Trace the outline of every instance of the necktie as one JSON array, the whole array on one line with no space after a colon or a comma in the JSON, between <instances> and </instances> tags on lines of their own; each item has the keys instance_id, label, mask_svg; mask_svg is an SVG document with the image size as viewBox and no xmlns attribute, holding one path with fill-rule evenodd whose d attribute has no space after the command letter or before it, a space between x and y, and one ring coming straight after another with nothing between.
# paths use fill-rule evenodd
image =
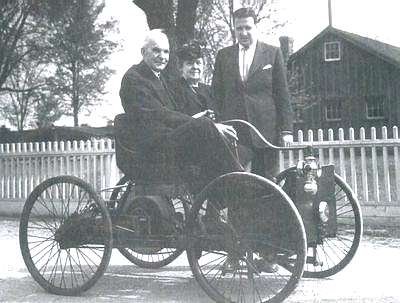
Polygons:
<instances>
[{"instance_id":1,"label":"necktie","mask_svg":"<svg viewBox=\"0 0 400 303\"><path fill-rule=\"evenodd\" d=\"M242 49L242 80L245 81L247 80L248 66L247 62L246 61L246 51L249 49L244 47Z\"/></svg>"}]
</instances>

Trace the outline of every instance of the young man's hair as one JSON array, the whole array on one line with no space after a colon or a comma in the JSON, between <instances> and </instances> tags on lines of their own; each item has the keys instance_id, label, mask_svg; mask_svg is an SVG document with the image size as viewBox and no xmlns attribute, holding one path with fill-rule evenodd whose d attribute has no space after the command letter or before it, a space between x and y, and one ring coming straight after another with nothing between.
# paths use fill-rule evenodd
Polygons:
<instances>
[{"instance_id":1,"label":"young man's hair","mask_svg":"<svg viewBox=\"0 0 400 303\"><path fill-rule=\"evenodd\" d=\"M257 22L257 18L255 13L253 9L249 7L244 7L237 9L233 14L233 16L234 20L240 18L249 18L249 17L253 18L255 24Z\"/></svg>"}]
</instances>

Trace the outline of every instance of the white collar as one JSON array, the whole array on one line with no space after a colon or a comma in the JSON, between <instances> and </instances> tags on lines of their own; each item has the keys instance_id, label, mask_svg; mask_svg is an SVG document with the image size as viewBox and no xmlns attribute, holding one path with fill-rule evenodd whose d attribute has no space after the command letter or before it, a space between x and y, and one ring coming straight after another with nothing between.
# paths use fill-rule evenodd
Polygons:
<instances>
[{"instance_id":1,"label":"white collar","mask_svg":"<svg viewBox=\"0 0 400 303\"><path fill-rule=\"evenodd\" d=\"M159 79L160 79L161 73L162 72L157 72L151 69L151 70L155 76Z\"/></svg>"},{"instance_id":2,"label":"white collar","mask_svg":"<svg viewBox=\"0 0 400 303\"><path fill-rule=\"evenodd\" d=\"M257 40L255 40L246 50L246 51L255 52L255 51L257 44ZM241 50L245 49L245 47L239 43L239 51L243 51Z\"/></svg>"}]
</instances>

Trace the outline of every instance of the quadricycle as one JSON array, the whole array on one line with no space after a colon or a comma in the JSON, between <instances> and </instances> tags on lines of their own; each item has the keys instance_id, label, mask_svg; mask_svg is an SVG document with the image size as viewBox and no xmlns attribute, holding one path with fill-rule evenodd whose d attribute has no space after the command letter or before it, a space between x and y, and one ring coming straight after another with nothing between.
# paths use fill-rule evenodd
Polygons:
<instances>
[{"instance_id":1,"label":"quadricycle","mask_svg":"<svg viewBox=\"0 0 400 303\"><path fill-rule=\"evenodd\" d=\"M123 170L124 163L135 163L135 151L124 146L116 135L115 146L118 165L125 174L115 186L103 190L112 192L107 200L88 183L74 176L58 176L45 180L34 189L26 201L20 220L19 237L21 252L26 265L34 280L50 293L61 295L78 295L92 287L105 272L114 247L133 264L142 268L155 269L168 265L185 251L188 259L187 269L210 298L217 302L282 302L296 289L301 277L324 278L335 274L343 269L352 259L358 249L362 233L362 219L359 202L348 184L335 173L333 165L320 166L310 146L277 147L266 141L254 126L243 120L229 120L226 124L247 126L264 141L267 147L282 150L300 150L302 155L296 166L282 171L273 181L248 172L233 172L217 177L195 195L189 192L183 182L163 183L149 182L138 179L133 168ZM116 133L120 125L118 115L115 121Z\"/></svg>"}]
</instances>

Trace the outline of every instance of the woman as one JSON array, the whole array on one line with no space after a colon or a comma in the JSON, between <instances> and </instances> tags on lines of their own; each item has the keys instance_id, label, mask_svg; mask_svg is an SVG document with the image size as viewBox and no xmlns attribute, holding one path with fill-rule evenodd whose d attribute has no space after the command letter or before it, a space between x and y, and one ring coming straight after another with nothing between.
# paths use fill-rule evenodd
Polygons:
<instances>
[{"instance_id":1,"label":"woman","mask_svg":"<svg viewBox=\"0 0 400 303\"><path fill-rule=\"evenodd\" d=\"M214 117L214 109L213 100L211 92L211 88L207 85L201 82L203 75L205 62L204 61L204 52L201 43L195 40L193 40L188 43L183 45L177 52L178 62L178 66L182 76L172 85L174 97L180 112L196 117L203 115Z\"/></svg>"}]
</instances>

